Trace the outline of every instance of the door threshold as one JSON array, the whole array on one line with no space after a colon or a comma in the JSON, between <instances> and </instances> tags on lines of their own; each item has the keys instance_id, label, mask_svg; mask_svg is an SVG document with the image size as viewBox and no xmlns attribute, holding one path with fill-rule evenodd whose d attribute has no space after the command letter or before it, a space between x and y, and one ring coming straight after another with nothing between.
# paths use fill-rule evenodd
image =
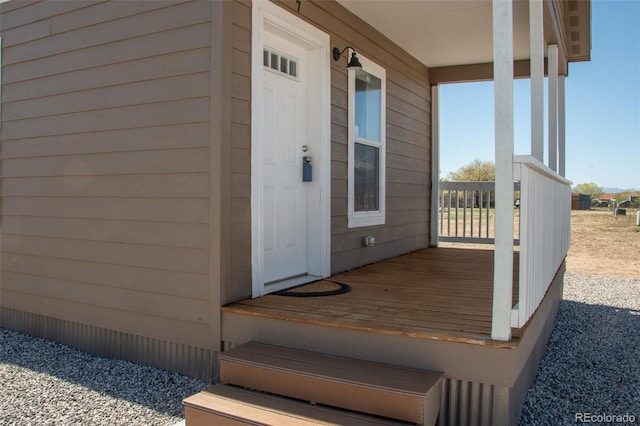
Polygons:
<instances>
[{"instance_id":1,"label":"door threshold","mask_svg":"<svg viewBox=\"0 0 640 426\"><path fill-rule=\"evenodd\" d=\"M303 284L304 284L319 280L326 277L319 276L306 274L287 278L282 280L269 283L264 285L264 291L263 295L274 292L282 290Z\"/></svg>"}]
</instances>

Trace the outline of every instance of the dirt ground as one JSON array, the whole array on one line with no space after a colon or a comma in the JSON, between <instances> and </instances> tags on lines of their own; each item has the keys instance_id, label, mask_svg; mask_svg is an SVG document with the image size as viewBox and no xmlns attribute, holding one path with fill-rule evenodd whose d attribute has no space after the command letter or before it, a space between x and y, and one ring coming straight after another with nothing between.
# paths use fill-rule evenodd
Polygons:
<instances>
[{"instance_id":1,"label":"dirt ground","mask_svg":"<svg viewBox=\"0 0 640 426\"><path fill-rule=\"evenodd\" d=\"M567 272L586 274L640 278L640 226L636 226L636 210L628 209L626 216L614 216L610 210L572 211L571 230L571 246L567 258Z\"/></svg>"}]
</instances>

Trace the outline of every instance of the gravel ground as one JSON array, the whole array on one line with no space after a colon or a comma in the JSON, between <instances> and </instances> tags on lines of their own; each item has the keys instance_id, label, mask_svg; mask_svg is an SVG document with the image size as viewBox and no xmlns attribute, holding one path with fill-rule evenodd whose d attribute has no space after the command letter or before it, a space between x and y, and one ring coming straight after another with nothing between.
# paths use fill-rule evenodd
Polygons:
<instances>
[{"instance_id":1,"label":"gravel ground","mask_svg":"<svg viewBox=\"0 0 640 426\"><path fill-rule=\"evenodd\" d=\"M183 419L182 399L206 387L203 382L163 370L124 361L107 359L90 355L57 343L0 328L0 425L173 425Z\"/></svg>"},{"instance_id":2,"label":"gravel ground","mask_svg":"<svg viewBox=\"0 0 640 426\"><path fill-rule=\"evenodd\" d=\"M535 381L528 394L521 419L521 425L549 425L576 424L576 413L589 413L593 415L634 415L636 424L640 424L640 279L630 279L566 274L564 299L561 303L557 322ZM53 342L6 330L0 328L0 425L171 425L183 419L181 399L205 388L205 383L170 372L127 362L96 357ZM596 420L625 420L613 417L607 418L590 417L592 423L610 423Z\"/></svg>"},{"instance_id":3,"label":"gravel ground","mask_svg":"<svg viewBox=\"0 0 640 426\"><path fill-rule=\"evenodd\" d=\"M565 425L587 422L598 424L640 424L640 279L635 279L566 274L563 300L560 305L556 326L550 338L546 353L541 361L536 379L528 394L520 421L521 425Z\"/></svg>"}]
</instances>

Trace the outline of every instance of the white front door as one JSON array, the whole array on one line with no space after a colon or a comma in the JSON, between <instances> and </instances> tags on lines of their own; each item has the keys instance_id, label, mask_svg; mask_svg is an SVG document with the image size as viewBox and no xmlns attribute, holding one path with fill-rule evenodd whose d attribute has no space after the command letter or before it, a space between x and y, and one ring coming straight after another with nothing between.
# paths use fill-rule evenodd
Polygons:
<instances>
[{"instance_id":1,"label":"white front door","mask_svg":"<svg viewBox=\"0 0 640 426\"><path fill-rule=\"evenodd\" d=\"M306 51L293 43L271 34L266 34L263 52L264 77L263 108L263 223L264 281L267 284L307 274L307 228L307 191L312 182L302 182L302 164L304 155L311 155L310 146L307 136Z\"/></svg>"},{"instance_id":2,"label":"white front door","mask_svg":"<svg viewBox=\"0 0 640 426\"><path fill-rule=\"evenodd\" d=\"M330 163L331 104L330 99L330 42L329 35L269 1L253 0L252 41L252 131L251 135L252 257L253 297L258 296L330 275L330 188L331 184ZM310 156L312 170L311 181L303 181L303 159Z\"/></svg>"}]
</instances>

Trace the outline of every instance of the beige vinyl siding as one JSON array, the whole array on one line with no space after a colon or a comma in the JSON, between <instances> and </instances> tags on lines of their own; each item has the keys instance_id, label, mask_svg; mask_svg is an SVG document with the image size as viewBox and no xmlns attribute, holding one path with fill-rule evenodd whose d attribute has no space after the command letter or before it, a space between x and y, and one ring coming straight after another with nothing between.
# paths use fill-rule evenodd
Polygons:
<instances>
[{"instance_id":1,"label":"beige vinyl siding","mask_svg":"<svg viewBox=\"0 0 640 426\"><path fill-rule=\"evenodd\" d=\"M123 333L201 348L211 348L217 323L212 325L209 256L209 205L211 17L211 2L103 2L87 1L67 2L3 3L0 30L3 38L2 173L2 304L5 309L28 312Z\"/></svg>"},{"instance_id":2,"label":"beige vinyl siding","mask_svg":"<svg viewBox=\"0 0 640 426\"><path fill-rule=\"evenodd\" d=\"M387 105L386 214L385 225L348 229L347 224L347 59L343 57L339 62L331 61L331 127L332 152L331 173L332 272L338 272L428 246L429 240L430 172L430 87L427 69L375 30L334 1L311 1L301 3L299 13L295 3L276 2L330 34L332 47L354 46L355 50L386 69L387 79ZM373 235L377 241L375 247L363 249L361 240L364 235Z\"/></svg>"}]
</instances>

